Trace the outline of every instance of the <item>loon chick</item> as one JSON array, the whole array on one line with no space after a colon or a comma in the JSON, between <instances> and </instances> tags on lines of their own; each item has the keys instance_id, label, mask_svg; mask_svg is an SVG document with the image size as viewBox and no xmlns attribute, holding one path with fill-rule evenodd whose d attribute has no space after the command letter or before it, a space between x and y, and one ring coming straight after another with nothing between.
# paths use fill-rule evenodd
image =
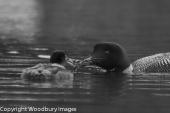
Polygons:
<instances>
[{"instance_id":1,"label":"loon chick","mask_svg":"<svg viewBox=\"0 0 170 113\"><path fill-rule=\"evenodd\" d=\"M50 63L43 63L43 64L41 63L29 68L27 68L22 71L21 78L25 80L32 81L39 81L54 80L58 80L73 79L73 74L65 68L65 66L70 65L70 66L74 66L74 65L70 63L72 62L67 62L66 57L67 57L64 52L60 51L55 51L55 53L54 51L50 57Z\"/></svg>"},{"instance_id":2,"label":"loon chick","mask_svg":"<svg viewBox=\"0 0 170 113\"><path fill-rule=\"evenodd\" d=\"M130 62L129 60L126 52L122 46L116 43L104 42L105 43L100 43L95 45L94 48L92 55L88 58L83 61L85 62L82 62L82 65L95 65L100 67L108 71L121 72L126 74L141 73L158 73L163 72L161 73L166 73L170 72L170 53L161 53L146 57L139 59L131 63Z\"/></svg>"}]
</instances>

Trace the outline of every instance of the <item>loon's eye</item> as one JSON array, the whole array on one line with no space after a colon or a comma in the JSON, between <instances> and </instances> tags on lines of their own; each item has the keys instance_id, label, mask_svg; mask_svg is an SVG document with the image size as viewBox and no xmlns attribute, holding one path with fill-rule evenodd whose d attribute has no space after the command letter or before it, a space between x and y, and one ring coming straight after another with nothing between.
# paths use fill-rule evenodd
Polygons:
<instances>
[{"instance_id":1,"label":"loon's eye","mask_svg":"<svg viewBox=\"0 0 170 113\"><path fill-rule=\"evenodd\" d=\"M109 54L110 52L111 51L107 50L106 49L105 54Z\"/></svg>"}]
</instances>

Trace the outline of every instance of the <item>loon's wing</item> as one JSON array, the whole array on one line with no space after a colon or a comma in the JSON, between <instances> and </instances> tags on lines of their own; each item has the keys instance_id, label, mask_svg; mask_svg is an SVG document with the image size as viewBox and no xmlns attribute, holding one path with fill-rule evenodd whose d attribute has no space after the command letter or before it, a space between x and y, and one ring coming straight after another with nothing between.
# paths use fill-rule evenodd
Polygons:
<instances>
[{"instance_id":1,"label":"loon's wing","mask_svg":"<svg viewBox=\"0 0 170 113\"><path fill-rule=\"evenodd\" d=\"M159 53L161 54L157 54L150 56L139 59L132 63L134 69L133 70L134 73L156 73L163 72L161 73L166 72L164 73L169 72L170 72L170 53Z\"/></svg>"}]
</instances>

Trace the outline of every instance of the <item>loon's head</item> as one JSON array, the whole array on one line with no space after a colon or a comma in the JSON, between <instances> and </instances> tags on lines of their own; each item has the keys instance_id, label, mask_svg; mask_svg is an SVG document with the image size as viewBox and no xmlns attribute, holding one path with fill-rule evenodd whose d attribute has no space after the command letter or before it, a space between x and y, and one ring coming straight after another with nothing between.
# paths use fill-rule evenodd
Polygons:
<instances>
[{"instance_id":1,"label":"loon's head","mask_svg":"<svg viewBox=\"0 0 170 113\"><path fill-rule=\"evenodd\" d=\"M65 62L66 58L66 56L64 52L62 51L55 51L51 54L50 59L50 63L54 63L63 64Z\"/></svg>"},{"instance_id":2,"label":"loon's head","mask_svg":"<svg viewBox=\"0 0 170 113\"><path fill-rule=\"evenodd\" d=\"M127 55L123 47L122 48L119 44L115 43L105 42L103 43L99 43L94 46L93 52L91 56L86 62L90 62L91 65L96 65L102 68L107 70L108 71L112 70L116 72L121 72L126 69L126 68L130 66L129 59L128 61Z\"/></svg>"}]
</instances>

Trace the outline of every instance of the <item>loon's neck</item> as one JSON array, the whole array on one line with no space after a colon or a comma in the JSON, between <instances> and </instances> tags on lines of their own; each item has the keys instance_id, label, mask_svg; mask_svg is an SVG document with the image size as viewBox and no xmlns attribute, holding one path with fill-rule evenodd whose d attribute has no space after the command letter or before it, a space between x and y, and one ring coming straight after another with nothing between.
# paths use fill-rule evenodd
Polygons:
<instances>
[{"instance_id":1,"label":"loon's neck","mask_svg":"<svg viewBox=\"0 0 170 113\"><path fill-rule=\"evenodd\" d=\"M123 70L122 73L125 74L133 74L133 67L131 63L130 66Z\"/></svg>"},{"instance_id":2,"label":"loon's neck","mask_svg":"<svg viewBox=\"0 0 170 113\"><path fill-rule=\"evenodd\" d=\"M129 68L131 65L131 64L127 57L123 57L125 58L120 58L122 59L118 60L118 62L115 67L115 70L113 71L117 72L121 72L121 73L125 70Z\"/></svg>"}]
</instances>

